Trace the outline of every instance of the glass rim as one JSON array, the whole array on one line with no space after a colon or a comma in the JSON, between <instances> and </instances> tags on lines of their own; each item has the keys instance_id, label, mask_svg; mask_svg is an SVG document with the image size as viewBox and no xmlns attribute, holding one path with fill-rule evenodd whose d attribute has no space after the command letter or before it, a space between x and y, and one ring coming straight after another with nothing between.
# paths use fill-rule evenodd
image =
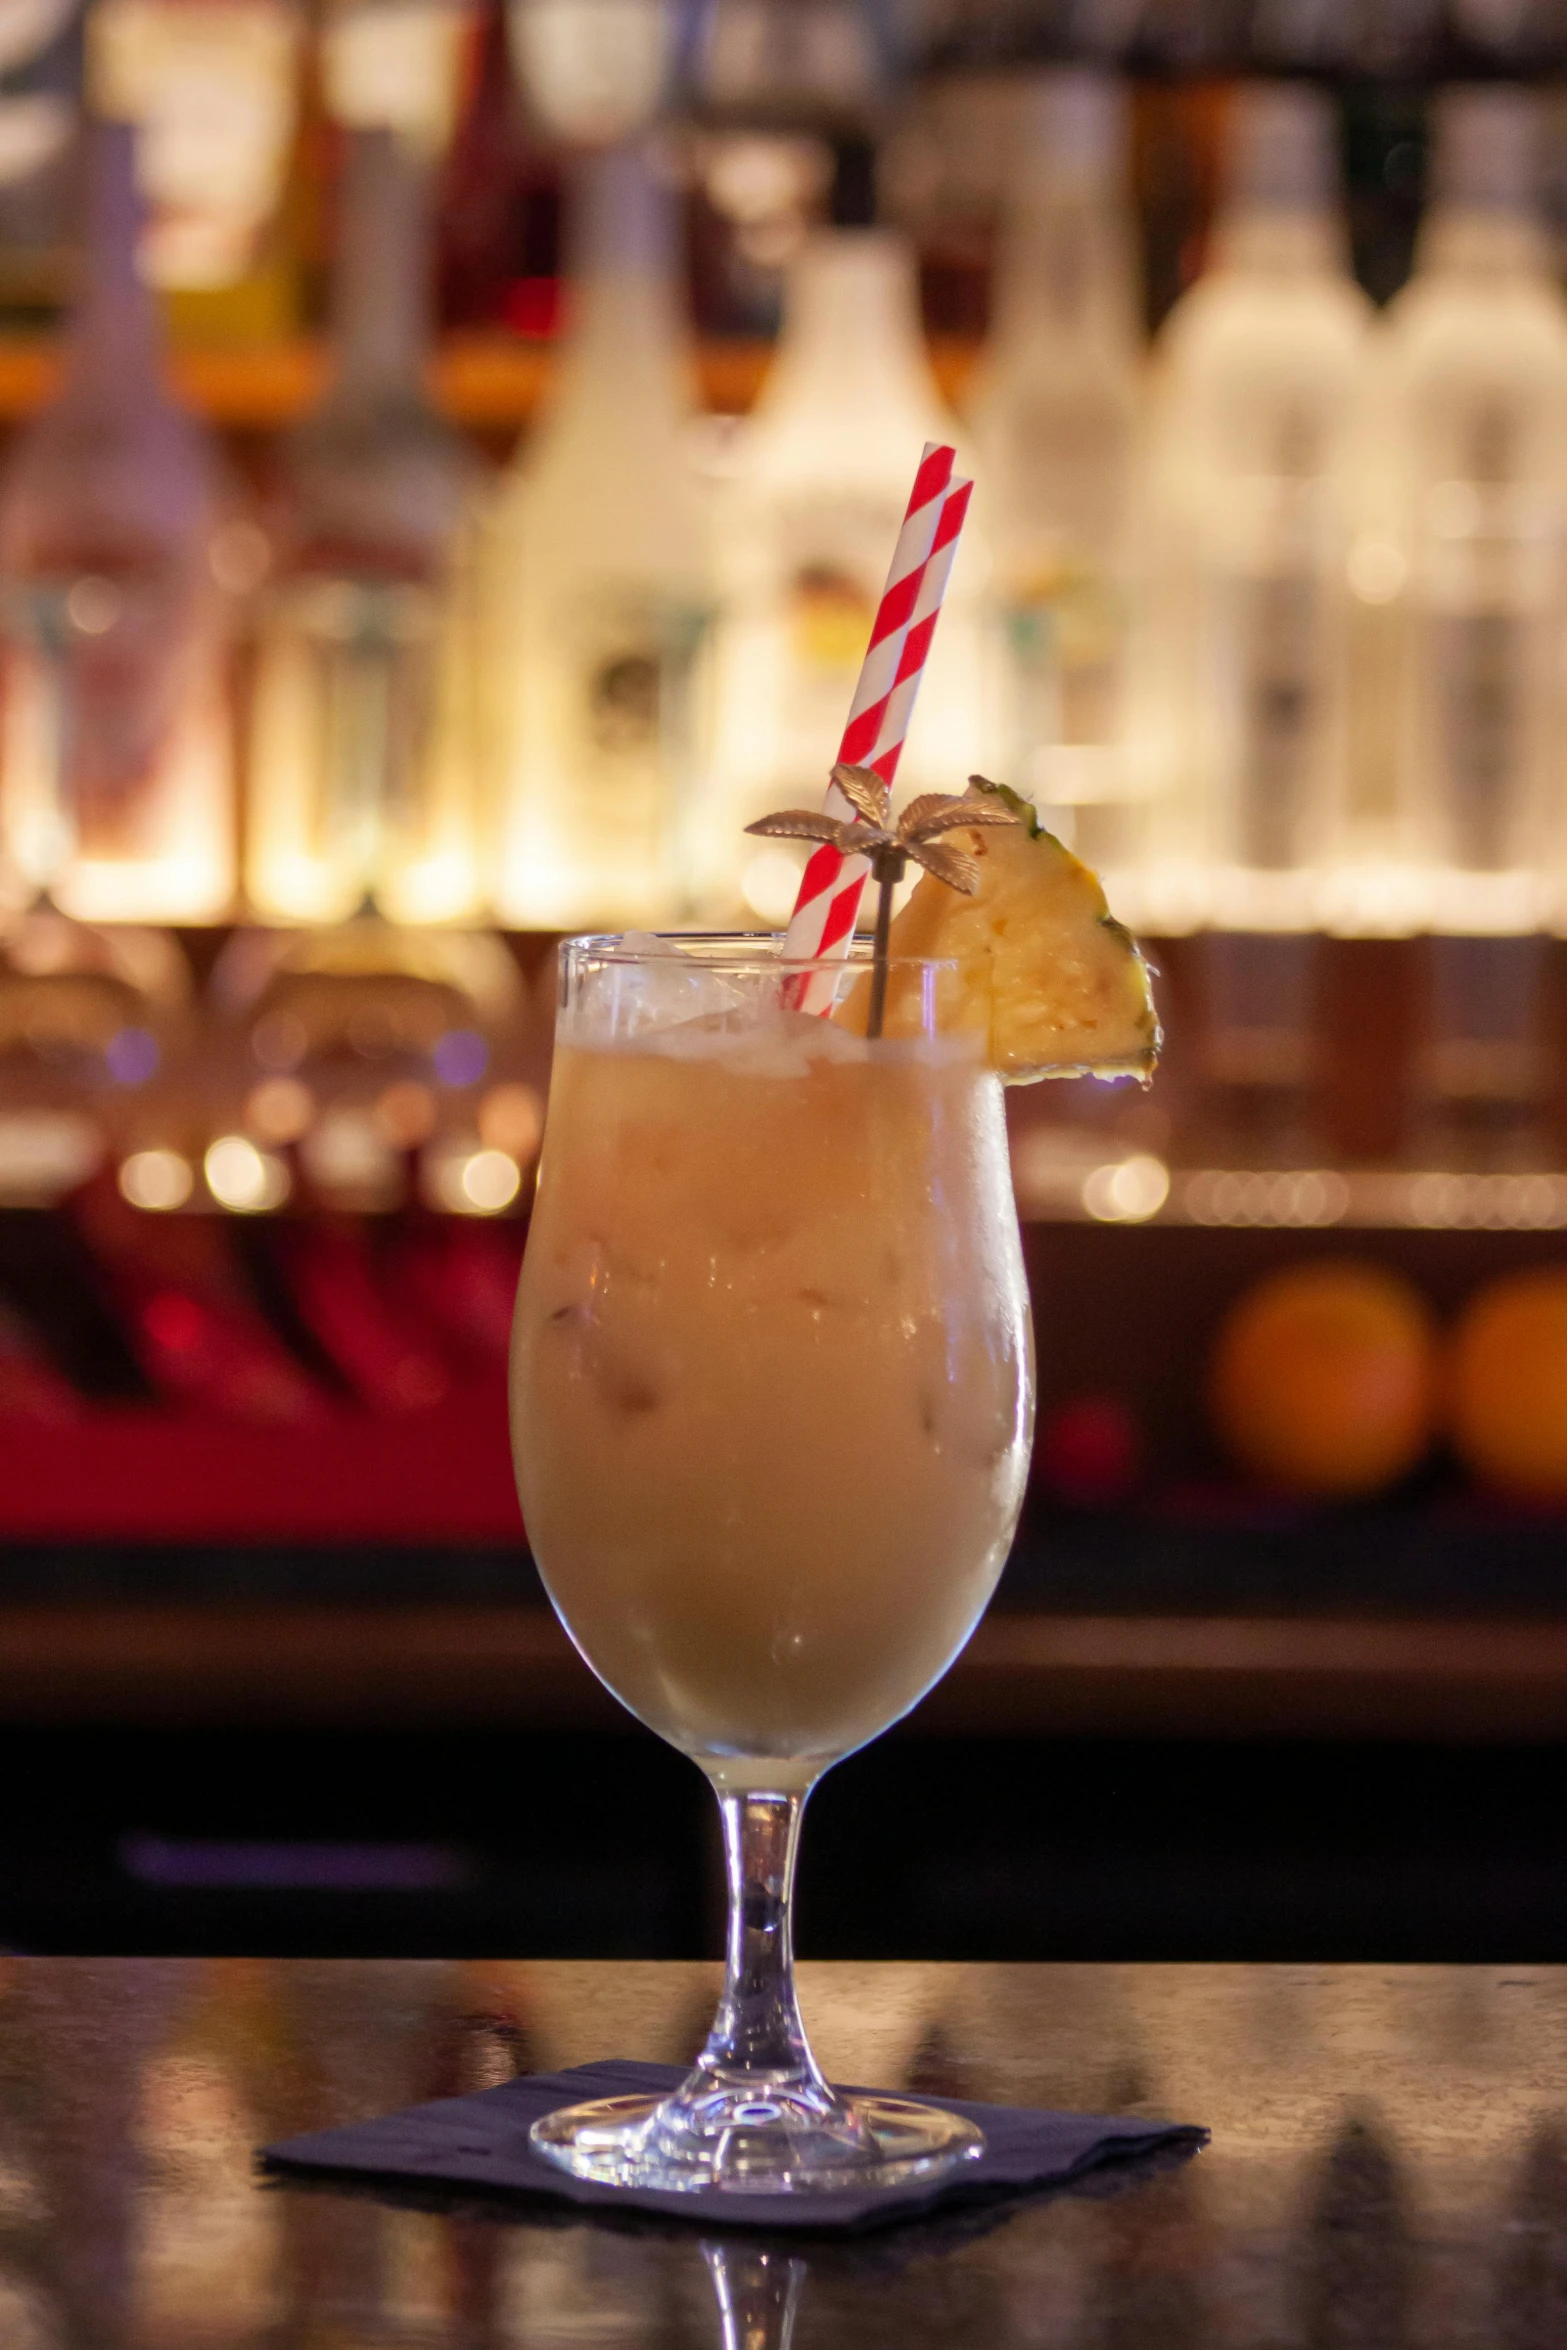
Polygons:
<instances>
[{"instance_id":1,"label":"glass rim","mask_svg":"<svg viewBox=\"0 0 1567 2350\"><path fill-rule=\"evenodd\" d=\"M794 974L871 970L874 962L874 940L870 932L856 932L844 950L810 956L784 956L787 933L779 931L733 932L729 931L583 933L564 938L559 945L563 958L631 967L648 963L698 963L707 968L742 970L779 970ZM958 971L966 967L963 959L951 956L903 955L894 953L885 958L888 971Z\"/></svg>"}]
</instances>

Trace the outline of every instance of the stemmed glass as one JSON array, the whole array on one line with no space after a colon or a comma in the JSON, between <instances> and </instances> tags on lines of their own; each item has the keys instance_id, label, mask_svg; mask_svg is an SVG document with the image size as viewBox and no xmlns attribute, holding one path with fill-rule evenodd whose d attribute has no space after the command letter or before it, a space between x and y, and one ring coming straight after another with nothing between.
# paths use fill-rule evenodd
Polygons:
<instances>
[{"instance_id":1,"label":"stemmed glass","mask_svg":"<svg viewBox=\"0 0 1567 2350\"><path fill-rule=\"evenodd\" d=\"M983 1612L1009 1547L1024 1489L1032 1415L1032 1341L1000 1090L952 963L893 962L885 1034L865 1040L866 955L836 964L838 1009L827 1019L786 1008L780 941L761 937L579 938L562 948L557 1040L539 1187L517 1302L512 1379L514 1461L530 1542L555 1609L591 1668L637 1717L700 1764L722 1809L729 1896L726 1978L713 2029L692 2073L670 2097L608 2099L548 2115L532 2133L538 2150L580 2176L675 2191L711 2186L771 2195L888 2185L973 2160L982 2140L966 2120L906 2098L841 2094L816 2067L798 2011L792 1970L791 1895L802 1807L821 1773L907 1712L949 1666Z\"/></svg>"}]
</instances>

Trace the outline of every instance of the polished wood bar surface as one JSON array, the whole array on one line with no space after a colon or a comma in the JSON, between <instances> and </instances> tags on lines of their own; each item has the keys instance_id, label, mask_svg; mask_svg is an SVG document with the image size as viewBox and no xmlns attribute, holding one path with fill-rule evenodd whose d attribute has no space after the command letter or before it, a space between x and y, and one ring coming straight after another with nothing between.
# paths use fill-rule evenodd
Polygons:
<instances>
[{"instance_id":1,"label":"polished wood bar surface","mask_svg":"<svg viewBox=\"0 0 1567 2350\"><path fill-rule=\"evenodd\" d=\"M1567 1621L1214 1615L1125 1616L994 1611L913 1719L913 1727L940 1734L1370 1737L1510 1740L1567 1738ZM485 1725L525 1729L627 1729L630 1720L590 1674L550 1612L541 1606L241 1604L31 1604L0 1607L0 1723Z\"/></svg>"},{"instance_id":2,"label":"polished wood bar surface","mask_svg":"<svg viewBox=\"0 0 1567 2350\"><path fill-rule=\"evenodd\" d=\"M337 2350L590 2350L928 2350L1322 2350L1541 2350L1562 2340L1567 2287L1567 1970L1504 1968L804 1966L807 2022L835 2076L988 2101L1200 2121L1213 2132L1209 2148L1179 2165L997 2211L919 2223L869 2239L770 2237L652 2222L622 2233L552 2205L494 2201L411 2209L378 2195L260 2184L252 2156L263 2141L610 2054L683 2062L711 2010L715 1975L704 1966L44 1959L0 1961L0 2335L8 2344L139 2350L329 2343ZM724 2331L720 2299L748 2321Z\"/></svg>"}]
</instances>

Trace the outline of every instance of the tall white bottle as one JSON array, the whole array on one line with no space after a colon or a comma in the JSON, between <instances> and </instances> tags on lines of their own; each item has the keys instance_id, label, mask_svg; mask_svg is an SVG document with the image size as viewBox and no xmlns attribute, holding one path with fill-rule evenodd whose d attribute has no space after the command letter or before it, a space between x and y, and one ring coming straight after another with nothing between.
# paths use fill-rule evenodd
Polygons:
<instances>
[{"instance_id":1,"label":"tall white bottle","mask_svg":"<svg viewBox=\"0 0 1567 2350\"><path fill-rule=\"evenodd\" d=\"M680 842L700 750L701 654L711 595L708 498L692 459L686 359L675 276L672 202L643 151L631 143L583 161L574 191L575 264L569 341L550 408L497 504L488 559L486 658L493 706L500 822L495 898L504 920L535 928L651 924L679 913L685 894Z\"/></svg>"},{"instance_id":2,"label":"tall white bottle","mask_svg":"<svg viewBox=\"0 0 1567 2350\"><path fill-rule=\"evenodd\" d=\"M1237 93L1230 127L1226 191L1207 272L1172 312L1158 351L1150 474L1152 553L1156 576L1147 748L1163 787L1154 803L1153 853L1170 924L1204 918L1229 929L1309 929L1322 870L1341 821L1347 774L1348 556L1353 438L1370 310L1348 273L1331 110L1319 95L1299 86L1254 85Z\"/></svg>"},{"instance_id":3,"label":"tall white bottle","mask_svg":"<svg viewBox=\"0 0 1567 2350\"><path fill-rule=\"evenodd\" d=\"M1529 92L1495 87L1449 91L1437 104L1433 203L1422 231L1415 275L1391 307L1382 338L1359 564L1402 592L1404 657L1398 752L1398 853L1423 878L1426 920L1439 931L1527 932L1548 919L1558 898L1564 853L1561 673L1567 606L1567 306L1556 283L1539 206L1538 104Z\"/></svg>"},{"instance_id":4,"label":"tall white bottle","mask_svg":"<svg viewBox=\"0 0 1567 2350\"><path fill-rule=\"evenodd\" d=\"M874 225L871 152L845 141L836 166L832 223L812 233L790 270L780 349L760 399L741 435L722 503L719 547L722 605L712 789L695 847L701 902L714 913L783 922L792 908L800 862L781 844L744 839L743 825L772 808L818 805L830 775L923 444L956 436L931 372L920 328L914 254L897 233ZM974 598L986 569L971 516L953 571L898 777L898 790L955 789L992 755L983 722L981 623Z\"/></svg>"},{"instance_id":5,"label":"tall white bottle","mask_svg":"<svg viewBox=\"0 0 1567 2350\"><path fill-rule=\"evenodd\" d=\"M1097 868L1118 878L1136 856L1136 782L1128 739L1129 638L1135 568L1134 491L1141 392L1141 309L1127 186L1128 109L1124 89L1107 75L1084 69L1048 73L1028 94L1021 121L1025 140L1012 185L1000 255L991 339L969 410L976 460L976 504L994 560L993 586L1003 639L998 691L999 771L1036 799L1048 825Z\"/></svg>"}]
</instances>

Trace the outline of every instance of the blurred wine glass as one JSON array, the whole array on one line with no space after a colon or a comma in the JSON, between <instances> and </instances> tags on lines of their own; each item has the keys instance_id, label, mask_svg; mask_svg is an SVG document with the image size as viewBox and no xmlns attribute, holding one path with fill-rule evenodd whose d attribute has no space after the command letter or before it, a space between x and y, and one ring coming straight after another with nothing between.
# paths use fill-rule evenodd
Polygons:
<instances>
[{"instance_id":1,"label":"blurred wine glass","mask_svg":"<svg viewBox=\"0 0 1567 2350\"><path fill-rule=\"evenodd\" d=\"M502 1215L519 1199L542 1133L543 1047L518 967L505 943L492 933L395 926L371 914L333 928L237 932L219 956L211 981L212 1059L207 1097L206 1179L219 1204L242 1212L279 1205L298 1181L309 1195L334 1206L373 1212L400 1206L412 1191L439 1211L471 1216Z\"/></svg>"}]
</instances>

